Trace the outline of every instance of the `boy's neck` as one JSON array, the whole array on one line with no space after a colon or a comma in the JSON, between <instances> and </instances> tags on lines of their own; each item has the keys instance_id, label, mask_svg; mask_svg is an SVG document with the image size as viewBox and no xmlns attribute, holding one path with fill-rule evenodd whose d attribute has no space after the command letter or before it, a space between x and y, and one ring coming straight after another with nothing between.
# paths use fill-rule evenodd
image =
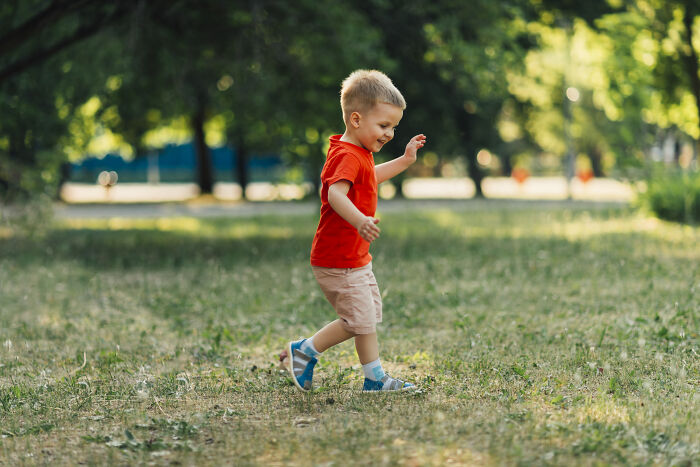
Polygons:
<instances>
[{"instance_id":1,"label":"boy's neck","mask_svg":"<svg viewBox=\"0 0 700 467\"><path fill-rule=\"evenodd\" d=\"M359 141L359 139L355 137L354 136L347 128L345 132L342 136L341 135L340 141L350 143L359 147L365 149Z\"/></svg>"}]
</instances>

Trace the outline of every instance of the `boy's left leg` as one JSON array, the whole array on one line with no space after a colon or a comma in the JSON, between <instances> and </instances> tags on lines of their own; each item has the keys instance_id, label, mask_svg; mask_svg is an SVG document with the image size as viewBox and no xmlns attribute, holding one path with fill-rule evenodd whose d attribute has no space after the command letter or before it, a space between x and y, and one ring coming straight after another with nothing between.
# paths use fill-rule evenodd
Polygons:
<instances>
[{"instance_id":1,"label":"boy's left leg","mask_svg":"<svg viewBox=\"0 0 700 467\"><path fill-rule=\"evenodd\" d=\"M307 343L308 339L301 339L303 340L289 342L287 345L287 355L286 362L287 368L291 375L295 387L304 392L312 391L313 370L318 361L315 357L308 354L309 350L303 351L302 346Z\"/></svg>"},{"instance_id":2,"label":"boy's left leg","mask_svg":"<svg viewBox=\"0 0 700 467\"><path fill-rule=\"evenodd\" d=\"M310 391L312 387L313 369L317 361L316 357L327 349L344 341L354 336L354 334L347 331L343 326L341 320L335 320L324 327L310 338L291 342L288 345L287 353L289 358L288 363L288 368L293 377L295 385L298 389L305 391Z\"/></svg>"},{"instance_id":3,"label":"boy's left leg","mask_svg":"<svg viewBox=\"0 0 700 467\"><path fill-rule=\"evenodd\" d=\"M336 319L336 320L328 324L314 335L311 339L318 353L321 353L333 346L343 342L356 335L346 330L340 319Z\"/></svg>"}]
</instances>

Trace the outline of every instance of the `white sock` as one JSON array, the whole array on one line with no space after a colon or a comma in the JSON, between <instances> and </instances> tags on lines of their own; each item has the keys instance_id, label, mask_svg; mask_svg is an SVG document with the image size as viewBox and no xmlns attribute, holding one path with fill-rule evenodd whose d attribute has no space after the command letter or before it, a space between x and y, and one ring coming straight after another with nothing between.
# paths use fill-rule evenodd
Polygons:
<instances>
[{"instance_id":1,"label":"white sock","mask_svg":"<svg viewBox=\"0 0 700 467\"><path fill-rule=\"evenodd\" d=\"M365 377L372 380L376 381L380 381L385 375L385 373L381 365L380 358L374 361L363 365L363 369Z\"/></svg>"},{"instance_id":2,"label":"white sock","mask_svg":"<svg viewBox=\"0 0 700 467\"><path fill-rule=\"evenodd\" d=\"M301 344L300 350L305 354L311 357L315 357L321 353L315 348L315 347L313 343L313 337L311 337L307 339Z\"/></svg>"}]
</instances>

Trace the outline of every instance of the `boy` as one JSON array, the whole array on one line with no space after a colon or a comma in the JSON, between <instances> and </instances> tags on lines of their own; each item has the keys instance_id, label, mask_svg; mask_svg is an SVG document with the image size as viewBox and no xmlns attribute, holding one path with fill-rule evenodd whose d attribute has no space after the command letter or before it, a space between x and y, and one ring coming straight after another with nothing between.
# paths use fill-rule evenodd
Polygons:
<instances>
[{"instance_id":1,"label":"boy","mask_svg":"<svg viewBox=\"0 0 700 467\"><path fill-rule=\"evenodd\" d=\"M382 321L382 301L372 269L369 245L380 236L379 220L374 217L377 204L377 185L404 171L415 162L418 150L424 146L426 138L423 134L412 137L403 155L391 161L375 166L372 153L378 151L391 139L406 107L405 99L386 75L376 70L357 70L343 81L341 93L341 105L346 129L344 135L332 135L326 161L322 173L322 204L319 224L312 244L311 261L313 272L326 297L340 317L325 326L310 338L291 342L287 346L287 366L296 387L303 391L311 391L313 370L318 354L354 336L356 349L365 374L363 392L379 392L412 389L415 385L391 377L384 372L379 359L376 324Z\"/></svg>"}]
</instances>

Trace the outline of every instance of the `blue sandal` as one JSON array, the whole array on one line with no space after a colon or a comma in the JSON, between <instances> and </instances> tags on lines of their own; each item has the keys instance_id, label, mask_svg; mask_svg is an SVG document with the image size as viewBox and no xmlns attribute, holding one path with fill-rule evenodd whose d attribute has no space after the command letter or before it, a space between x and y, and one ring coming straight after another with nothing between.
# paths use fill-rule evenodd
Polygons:
<instances>
[{"instance_id":1,"label":"blue sandal","mask_svg":"<svg viewBox=\"0 0 700 467\"><path fill-rule=\"evenodd\" d=\"M383 378L378 381L365 378L362 393L375 393L398 392L416 389L414 384L390 377L391 376L385 374Z\"/></svg>"},{"instance_id":2,"label":"blue sandal","mask_svg":"<svg viewBox=\"0 0 700 467\"><path fill-rule=\"evenodd\" d=\"M319 361L315 358L307 355L300 350L301 345L307 339L303 339L299 341L293 341L288 344L287 351L287 368L292 376L292 379L296 387L303 392L308 392L312 390L312 383L314 366Z\"/></svg>"}]
</instances>

